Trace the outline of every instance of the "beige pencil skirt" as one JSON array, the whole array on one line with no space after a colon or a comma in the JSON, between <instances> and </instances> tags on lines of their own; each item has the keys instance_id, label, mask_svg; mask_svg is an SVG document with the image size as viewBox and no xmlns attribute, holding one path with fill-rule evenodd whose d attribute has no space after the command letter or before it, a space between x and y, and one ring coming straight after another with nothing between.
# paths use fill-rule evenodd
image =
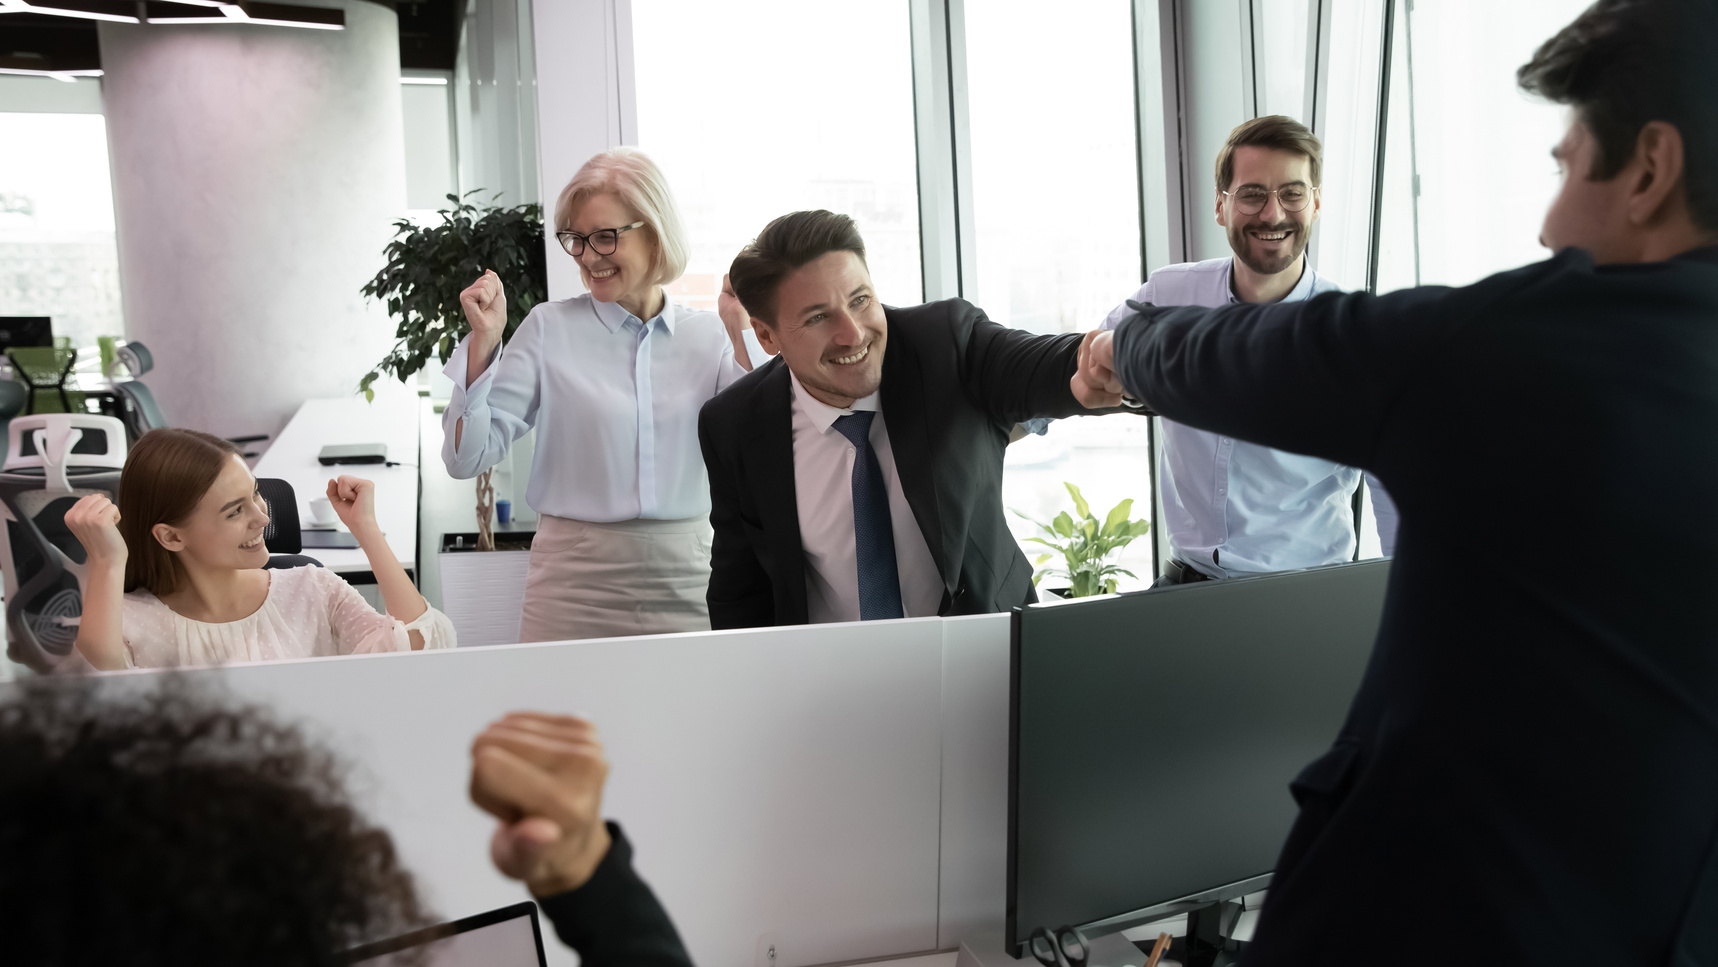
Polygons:
<instances>
[{"instance_id":1,"label":"beige pencil skirt","mask_svg":"<svg viewBox=\"0 0 1718 967\"><path fill-rule=\"evenodd\" d=\"M711 527L706 516L676 520L639 519L609 523L596 523L544 515L539 520L531 551L520 630L520 641L546 641L710 630L706 594L710 573Z\"/></svg>"}]
</instances>

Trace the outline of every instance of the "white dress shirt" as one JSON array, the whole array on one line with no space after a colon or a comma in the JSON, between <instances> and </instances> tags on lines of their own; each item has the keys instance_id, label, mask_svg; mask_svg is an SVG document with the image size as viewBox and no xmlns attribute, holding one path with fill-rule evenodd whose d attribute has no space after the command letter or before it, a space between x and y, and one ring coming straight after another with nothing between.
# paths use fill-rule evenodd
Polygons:
<instances>
[{"instance_id":1,"label":"white dress shirt","mask_svg":"<svg viewBox=\"0 0 1718 967\"><path fill-rule=\"evenodd\" d=\"M1361 475L1357 470L1321 458L1292 454L1196 429L1164 418L1159 480L1173 558L1215 578L1316 566L1350 560L1356 547L1351 500ZM1236 302L1231 283L1232 257L1166 266L1154 272L1131 301L1156 305L1217 307ZM1395 522L1393 503L1371 477L1379 532L1385 555L1393 549ZM1340 288L1307 265L1296 287L1280 301L1294 302ZM1134 312L1123 303L1106 318L1101 328L1113 329Z\"/></svg>"},{"instance_id":2,"label":"white dress shirt","mask_svg":"<svg viewBox=\"0 0 1718 967\"><path fill-rule=\"evenodd\" d=\"M850 409L837 409L814 398L792 374L792 435L797 507L806 572L808 616L812 623L860 621L860 607L851 478L857 449L832 425L837 418L859 411L876 411L868 437L881 469L887 491L903 611L906 617L936 615L946 591L937 567L902 488L877 393L856 401Z\"/></svg>"},{"instance_id":3,"label":"white dress shirt","mask_svg":"<svg viewBox=\"0 0 1718 967\"><path fill-rule=\"evenodd\" d=\"M711 500L696 428L701 405L744 373L720 318L714 312L689 310L665 300L662 311L646 324L615 303L601 303L586 295L536 305L485 372L466 386L469 336L458 345L444 369L455 387L443 417L443 459L451 476L470 479L504 458L511 443L535 426L537 439L526 499L537 513L592 522L689 518L708 514ZM465 420L459 447L455 448L455 424ZM756 360L763 354L748 342L749 355Z\"/></svg>"}]
</instances>

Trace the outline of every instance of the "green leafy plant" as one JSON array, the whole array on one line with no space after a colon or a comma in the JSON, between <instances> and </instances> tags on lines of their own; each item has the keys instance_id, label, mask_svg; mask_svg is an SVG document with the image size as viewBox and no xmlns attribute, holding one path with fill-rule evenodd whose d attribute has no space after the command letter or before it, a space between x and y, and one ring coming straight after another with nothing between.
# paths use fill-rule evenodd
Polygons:
<instances>
[{"instance_id":1,"label":"green leafy plant","mask_svg":"<svg viewBox=\"0 0 1718 967\"><path fill-rule=\"evenodd\" d=\"M374 399L373 383L384 373L391 373L404 383L424 367L433 351L444 365L459 341L471 331L458 297L485 269L496 272L505 288L508 315L502 341L507 342L532 308L546 299L545 235L540 204L511 207L480 207L465 199L481 190L473 190L464 197L448 194L452 207L438 211L441 223L423 227L406 220L395 221L396 235L384 250L387 264L362 290L365 296L386 300L388 314L398 320L395 346L380 363L360 380L359 389L370 402ZM476 477L478 550L494 550L491 513L495 500L490 467Z\"/></svg>"},{"instance_id":2,"label":"green leafy plant","mask_svg":"<svg viewBox=\"0 0 1718 967\"><path fill-rule=\"evenodd\" d=\"M541 205L529 204L509 208L480 207L468 200L475 190L465 196L447 195L452 207L438 211L441 223L422 227L406 220L395 221L396 235L385 249L386 265L362 290L365 296L385 300L389 315L397 320L396 345L378 365L361 379L358 389L373 401L373 382L386 372L405 382L423 368L433 352L443 364L470 328L459 302L459 293L487 269L495 271L505 287L507 302L506 342L533 307L546 299L545 238Z\"/></svg>"},{"instance_id":3,"label":"green leafy plant","mask_svg":"<svg viewBox=\"0 0 1718 967\"><path fill-rule=\"evenodd\" d=\"M1056 555L1052 553L1039 554L1034 563L1040 568L1032 577L1035 585L1047 575L1062 575L1070 581L1069 597L1078 598L1117 591L1117 575L1136 576L1131 572L1105 560L1150 529L1150 521L1129 519L1133 503L1131 498L1118 503L1101 522L1094 516L1080 490L1074 484L1065 482L1065 486L1073 500L1078 518L1063 510L1047 525L1017 510L1017 515L1036 524L1048 534L1049 538L1033 537L1026 540L1049 547L1063 556L1063 567L1042 568Z\"/></svg>"}]
</instances>

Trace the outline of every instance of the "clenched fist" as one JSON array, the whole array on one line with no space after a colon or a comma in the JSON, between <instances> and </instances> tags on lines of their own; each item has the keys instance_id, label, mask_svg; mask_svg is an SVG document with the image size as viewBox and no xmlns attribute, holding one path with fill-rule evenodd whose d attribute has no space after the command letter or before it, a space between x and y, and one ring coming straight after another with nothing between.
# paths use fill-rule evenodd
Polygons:
<instances>
[{"instance_id":1,"label":"clenched fist","mask_svg":"<svg viewBox=\"0 0 1718 967\"><path fill-rule=\"evenodd\" d=\"M100 494L91 494L83 497L67 512L64 519L67 527L83 546L91 563L123 564L128 559L128 548L116 526L121 518L119 510L108 497Z\"/></svg>"},{"instance_id":2,"label":"clenched fist","mask_svg":"<svg viewBox=\"0 0 1718 967\"><path fill-rule=\"evenodd\" d=\"M1082 405L1090 409L1121 406L1124 390L1113 369L1113 332L1105 330L1086 332L1080 346L1077 371L1070 381L1072 393Z\"/></svg>"},{"instance_id":3,"label":"clenched fist","mask_svg":"<svg viewBox=\"0 0 1718 967\"><path fill-rule=\"evenodd\" d=\"M460 293L460 303L474 334L487 342L492 335L494 342L499 342L506 325L506 299L502 282L493 270L486 270L477 280Z\"/></svg>"},{"instance_id":4,"label":"clenched fist","mask_svg":"<svg viewBox=\"0 0 1718 967\"><path fill-rule=\"evenodd\" d=\"M503 874L524 881L534 896L542 897L578 888L588 880L608 851L612 841L601 817L601 798L608 767L594 724L578 717L515 712L490 725L474 742L470 794L475 804L500 820L491 842L492 861Z\"/></svg>"}]
</instances>

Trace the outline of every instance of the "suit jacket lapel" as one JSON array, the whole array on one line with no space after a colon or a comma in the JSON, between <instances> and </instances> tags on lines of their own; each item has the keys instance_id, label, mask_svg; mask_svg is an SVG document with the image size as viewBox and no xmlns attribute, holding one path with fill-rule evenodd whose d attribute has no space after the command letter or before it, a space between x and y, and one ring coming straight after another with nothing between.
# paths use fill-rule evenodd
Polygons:
<instances>
[{"instance_id":1,"label":"suit jacket lapel","mask_svg":"<svg viewBox=\"0 0 1718 967\"><path fill-rule=\"evenodd\" d=\"M798 520L792 437L791 382L786 364L779 356L768 365L770 369L754 396L750 429L742 446L747 484L763 530L770 544L769 551L777 566L777 611L787 623L805 623L808 619L802 542Z\"/></svg>"},{"instance_id":2,"label":"suit jacket lapel","mask_svg":"<svg viewBox=\"0 0 1718 967\"><path fill-rule=\"evenodd\" d=\"M945 547L934 475L934 459L929 436L923 374L918 356L896 322L893 311L885 309L889 331L880 391L883 413L902 489L947 589L952 591L958 583L959 561Z\"/></svg>"}]
</instances>

